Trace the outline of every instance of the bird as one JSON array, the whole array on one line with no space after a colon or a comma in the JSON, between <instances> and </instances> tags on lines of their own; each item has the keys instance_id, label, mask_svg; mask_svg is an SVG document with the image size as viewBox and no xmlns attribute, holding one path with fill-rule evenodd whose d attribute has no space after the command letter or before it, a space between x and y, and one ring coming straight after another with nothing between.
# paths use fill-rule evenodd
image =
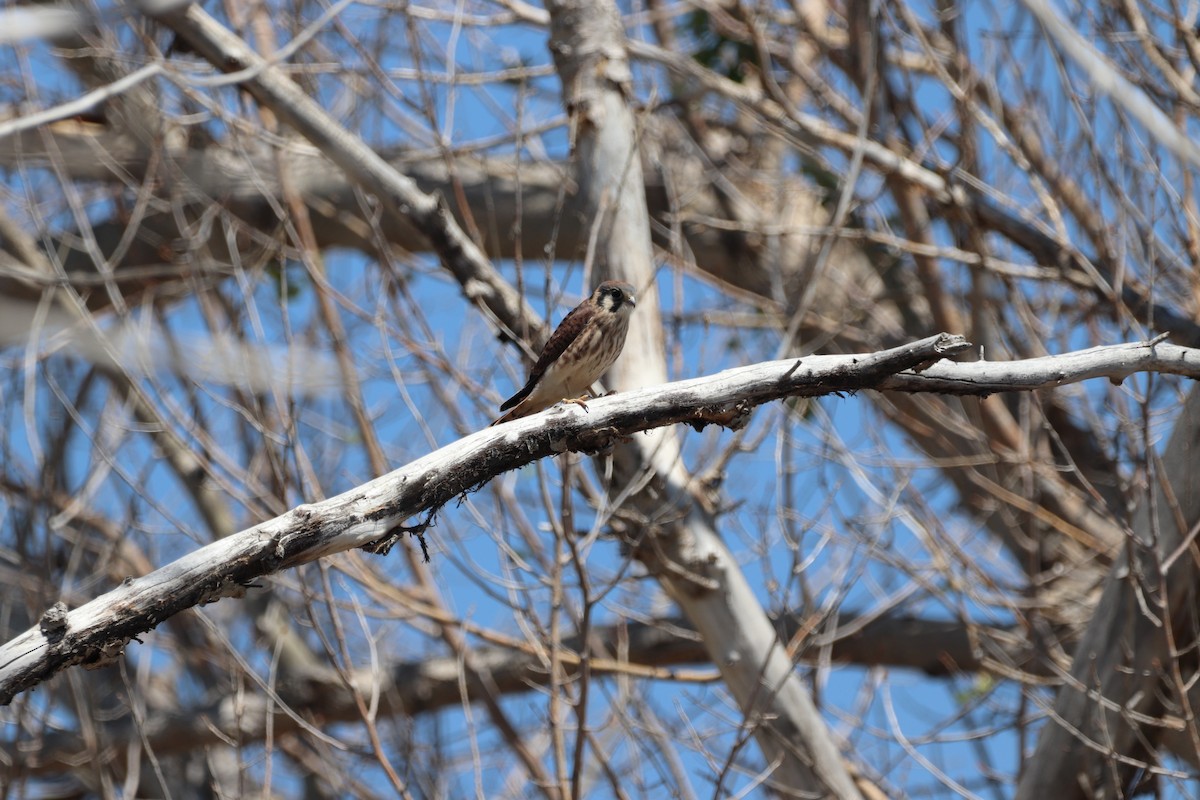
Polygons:
<instances>
[{"instance_id":1,"label":"bird","mask_svg":"<svg viewBox=\"0 0 1200 800\"><path fill-rule=\"evenodd\" d=\"M634 287L627 282L610 280L599 284L591 295L567 314L547 341L532 369L524 387L501 405L499 411L508 411L491 424L496 425L536 413L562 401L580 404L586 411L586 404L580 394L589 391L591 386L619 356L624 346L631 314L636 305Z\"/></svg>"}]
</instances>

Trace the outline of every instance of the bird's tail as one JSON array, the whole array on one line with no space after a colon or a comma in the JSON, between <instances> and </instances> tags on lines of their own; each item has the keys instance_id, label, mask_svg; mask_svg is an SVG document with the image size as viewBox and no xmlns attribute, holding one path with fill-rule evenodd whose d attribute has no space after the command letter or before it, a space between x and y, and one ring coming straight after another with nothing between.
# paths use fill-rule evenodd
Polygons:
<instances>
[{"instance_id":1,"label":"bird's tail","mask_svg":"<svg viewBox=\"0 0 1200 800\"><path fill-rule=\"evenodd\" d=\"M536 376L531 376L523 388L507 400L500 406L499 410L508 412L493 422L492 426L513 420L528 415L528 411L521 410L521 405L530 395L536 384Z\"/></svg>"},{"instance_id":2,"label":"bird's tail","mask_svg":"<svg viewBox=\"0 0 1200 800\"><path fill-rule=\"evenodd\" d=\"M518 412L519 408L513 408L491 423L490 423L489 427L511 421L525 415Z\"/></svg>"}]
</instances>

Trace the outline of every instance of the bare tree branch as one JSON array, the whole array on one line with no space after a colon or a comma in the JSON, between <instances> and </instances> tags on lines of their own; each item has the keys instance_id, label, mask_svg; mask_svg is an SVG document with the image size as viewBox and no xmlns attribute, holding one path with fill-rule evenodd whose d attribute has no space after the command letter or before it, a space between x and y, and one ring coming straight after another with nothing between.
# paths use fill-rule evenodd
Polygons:
<instances>
[{"instance_id":1,"label":"bare tree branch","mask_svg":"<svg viewBox=\"0 0 1200 800\"><path fill-rule=\"evenodd\" d=\"M1135 118L1143 124L1148 132L1181 157L1191 162L1193 166L1200 167L1200 147L1174 124L1144 93L1127 80L1090 44L1075 30L1064 22L1045 0L1021 0L1028 10L1036 17L1051 37L1084 71L1095 88L1099 91L1110 95Z\"/></svg>"},{"instance_id":2,"label":"bare tree branch","mask_svg":"<svg viewBox=\"0 0 1200 800\"><path fill-rule=\"evenodd\" d=\"M921 366L968 346L959 338L943 334L887 351L856 356L822 356L756 365L594 401L585 414L555 409L473 435L330 500L304 506L205 547L146 576L135 579L89 603L16 638L0 648L0 702L7 704L18 694L71 665L100 666L119 655L129 640L182 610L227 596L239 596L254 579L331 554L394 539L393 528L418 515L426 518L411 531L423 531L444 504L508 470L560 452L595 452L624 436L678 422L737 425L755 405L786 396L813 396L887 387L920 392ZM1106 362L1113 377L1128 375L1131 344L1055 357L1077 368L1044 373L1043 382L1021 381L1023 390L1039 389L1105 374L1096 364ZM1182 347L1141 345L1145 363L1200 378L1200 352ZM958 365L964 374L953 382L959 391L968 394L970 372L980 361ZM984 378L979 394L997 391L994 378ZM1168 356L1164 364L1155 350L1166 347ZM935 380L933 391L944 391L944 385Z\"/></svg>"},{"instance_id":3,"label":"bare tree branch","mask_svg":"<svg viewBox=\"0 0 1200 800\"><path fill-rule=\"evenodd\" d=\"M1172 732L1183 739L1183 752L1195 752L1195 719L1188 696L1191 680L1182 680L1176 664L1180 650L1194 647L1197 571L1196 520L1200 520L1200 495L1195 486L1195 466L1200 444L1200 392L1192 390L1158 466L1148 495L1138 507L1123 554L1110 573L1090 624L1079 643L1068 681L1060 689L1016 793L1018 800L1052 797L1071 798L1114 798L1131 796L1137 787L1133 780L1145 770L1151 775L1161 771L1149 758L1165 734ZM1163 697L1169 686L1174 696Z\"/></svg>"},{"instance_id":4,"label":"bare tree branch","mask_svg":"<svg viewBox=\"0 0 1200 800\"><path fill-rule=\"evenodd\" d=\"M447 269L454 273L465 288L466 297L494 315L510 331L521 330L521 320L534 317L522 297L498 274L491 263L450 214L444 200L421 191L411 179L392 168L382 157L336 122L322 106L283 73L271 65L194 3L177 10L170 10L158 17L218 69L231 74L259 101L311 141L354 180L377 197L389 213L409 219L424 235Z\"/></svg>"},{"instance_id":5,"label":"bare tree branch","mask_svg":"<svg viewBox=\"0 0 1200 800\"><path fill-rule=\"evenodd\" d=\"M1038 664L1021 636L1011 629L981 628L952 621L929 620L889 614L862 619L846 614L825 623L833 633L810 634L800 660L810 663L827 658L836 663L914 669L931 676L952 677L991 669L978 642L985 641L989 658L1005 662L1005 678L1020 670L1033 680L1050 673L1048 668ZM288 681L278 688L278 699L223 696L210 705L157 713L139 722L127 719L107 726L104 737L111 752L121 753L142 735L152 751L162 757L235 738L243 742L263 739L269 727L275 736L302 729L304 718L321 718L325 723L357 720L361 714L353 694L341 680L319 680L315 674L305 682ZM616 678L631 676L686 683L716 681L715 671L674 669L681 666L710 664L708 650L684 616L592 628L588 647L577 635L563 639L564 662L577 671L585 651L594 674ZM360 671L350 677L350 684L364 691L371 686L387 700L385 714L413 716L452 707L462 701L456 656L402 661ZM490 688L508 694L526 693L549 683L550 677L539 654L497 645L474 650L478 665L487 672ZM73 764L81 747L77 734L48 735L44 750L18 764L0 765L0 776L48 774ZM812 618L796 614L774 622L784 640L811 629ZM627 641L627 652L620 658L593 643ZM490 691L474 680L466 686L469 699L476 701Z\"/></svg>"}]
</instances>

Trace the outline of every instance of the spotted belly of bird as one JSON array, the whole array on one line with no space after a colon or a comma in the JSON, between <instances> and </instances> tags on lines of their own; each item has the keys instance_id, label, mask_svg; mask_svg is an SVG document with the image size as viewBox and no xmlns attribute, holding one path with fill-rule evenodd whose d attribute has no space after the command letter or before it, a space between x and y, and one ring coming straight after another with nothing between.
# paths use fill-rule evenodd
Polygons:
<instances>
[{"instance_id":1,"label":"spotted belly of bird","mask_svg":"<svg viewBox=\"0 0 1200 800\"><path fill-rule=\"evenodd\" d=\"M611 320L587 327L557 361L548 368L534 394L540 399L552 404L564 399L576 398L587 392L593 383L600 378L616 359L622 350L628 325L628 317L615 317Z\"/></svg>"}]
</instances>

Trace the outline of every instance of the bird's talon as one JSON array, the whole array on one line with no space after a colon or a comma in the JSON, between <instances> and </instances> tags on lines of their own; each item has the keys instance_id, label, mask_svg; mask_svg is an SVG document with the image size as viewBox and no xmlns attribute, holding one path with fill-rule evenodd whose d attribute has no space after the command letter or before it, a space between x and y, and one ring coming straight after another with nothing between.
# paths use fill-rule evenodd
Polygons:
<instances>
[{"instance_id":1,"label":"bird's talon","mask_svg":"<svg viewBox=\"0 0 1200 800\"><path fill-rule=\"evenodd\" d=\"M560 401L565 404L571 404L580 406L586 413L590 413L586 402L587 396L576 398L564 398Z\"/></svg>"}]
</instances>

